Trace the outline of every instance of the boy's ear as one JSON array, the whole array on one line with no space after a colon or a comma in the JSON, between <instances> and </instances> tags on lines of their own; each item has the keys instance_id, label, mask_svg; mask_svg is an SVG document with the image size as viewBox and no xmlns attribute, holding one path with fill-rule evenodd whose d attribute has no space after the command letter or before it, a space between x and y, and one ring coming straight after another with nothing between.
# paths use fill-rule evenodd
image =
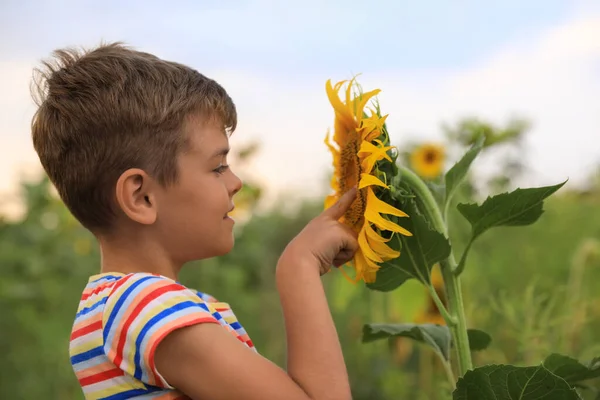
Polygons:
<instances>
[{"instance_id":1,"label":"boy's ear","mask_svg":"<svg viewBox=\"0 0 600 400\"><path fill-rule=\"evenodd\" d=\"M118 206L128 218L141 224L148 225L152 224L156 221L157 215L157 211L156 197L153 191L155 187L154 181L144 170L133 168L122 173L116 184L116 198Z\"/></svg>"}]
</instances>

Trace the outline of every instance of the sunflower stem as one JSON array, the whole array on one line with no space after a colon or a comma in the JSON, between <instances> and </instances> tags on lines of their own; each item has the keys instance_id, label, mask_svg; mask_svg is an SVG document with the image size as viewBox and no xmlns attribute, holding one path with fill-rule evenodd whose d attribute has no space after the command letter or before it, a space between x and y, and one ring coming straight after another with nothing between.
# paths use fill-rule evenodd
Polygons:
<instances>
[{"instance_id":1,"label":"sunflower stem","mask_svg":"<svg viewBox=\"0 0 600 400\"><path fill-rule=\"evenodd\" d=\"M457 323L449 326L457 353L459 378L461 377L469 370L473 368L465 315L460 277L452 272L458 267L452 251L448 258L440 262L442 275L445 286L450 315ZM436 230L443 234L448 239L448 230L439 206L430 190L424 182L418 176L408 169L399 165L400 176L401 180L409 184L414 191L419 202L426 216Z\"/></svg>"},{"instance_id":2,"label":"sunflower stem","mask_svg":"<svg viewBox=\"0 0 600 400\"><path fill-rule=\"evenodd\" d=\"M427 285L431 296L435 303L440 313L449 327L456 326L457 324L457 319L449 313L449 312L441 300L435 288L431 285Z\"/></svg>"},{"instance_id":3,"label":"sunflower stem","mask_svg":"<svg viewBox=\"0 0 600 400\"><path fill-rule=\"evenodd\" d=\"M445 372L449 382L451 386L453 392L456 388L456 379L454 375L450 361L445 359L440 355L439 357L443 366Z\"/></svg>"}]
</instances>

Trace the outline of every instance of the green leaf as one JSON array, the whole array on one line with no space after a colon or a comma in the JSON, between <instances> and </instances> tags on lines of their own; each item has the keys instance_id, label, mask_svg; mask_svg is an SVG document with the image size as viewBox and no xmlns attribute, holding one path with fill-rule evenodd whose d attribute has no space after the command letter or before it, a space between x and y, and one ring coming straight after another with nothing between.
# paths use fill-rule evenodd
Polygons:
<instances>
[{"instance_id":1,"label":"green leaf","mask_svg":"<svg viewBox=\"0 0 600 400\"><path fill-rule=\"evenodd\" d=\"M449 355L451 339L451 335L449 330L446 326L442 326L433 324L414 324L410 323L402 324L366 324L363 328L363 343L367 343L383 339L387 339L393 337L407 337L419 342L427 344L437 353L442 356L445 360L449 360Z\"/></svg>"},{"instance_id":2,"label":"green leaf","mask_svg":"<svg viewBox=\"0 0 600 400\"><path fill-rule=\"evenodd\" d=\"M448 360L450 348L452 344L452 337L449 329L446 325L405 323L406 324L368 324L363 327L363 343L367 343L383 339L387 339L393 337L407 337L430 346L438 353ZM482 331L474 329L468 329L468 333L471 350L476 351L482 350L488 347L491 342L491 337L486 333Z\"/></svg>"},{"instance_id":3,"label":"green leaf","mask_svg":"<svg viewBox=\"0 0 600 400\"><path fill-rule=\"evenodd\" d=\"M476 238L490 228L498 226L523 226L532 224L543 214L543 200L555 192L567 182L565 182L552 186L535 188L519 189L509 193L505 193L487 198L481 206L474 204L459 204L458 209L461 213L470 223L472 227L472 236Z\"/></svg>"},{"instance_id":4,"label":"green leaf","mask_svg":"<svg viewBox=\"0 0 600 400\"><path fill-rule=\"evenodd\" d=\"M490 344L492 340L491 336L485 332L480 330L474 329L468 329L467 331L469 342L469 346L471 350L476 351L480 351L486 349Z\"/></svg>"},{"instance_id":5,"label":"green leaf","mask_svg":"<svg viewBox=\"0 0 600 400\"><path fill-rule=\"evenodd\" d=\"M586 366L575 359L570 357L554 353L553 353L544 360L543 364L545 368L562 378L572 385L578 382L599 377L600 377L600 357L595 358Z\"/></svg>"},{"instance_id":6,"label":"green leaf","mask_svg":"<svg viewBox=\"0 0 600 400\"><path fill-rule=\"evenodd\" d=\"M563 186L566 181L556 185L536 188L518 189L509 193L503 193L486 199L482 205L472 204L459 204L457 207L459 211L469 222L471 226L471 238L464 251L458 266L456 273L460 274L464 268L467 255L475 239L490 228L500 226L524 226L529 225L537 221L543 212L543 200L550 196Z\"/></svg>"},{"instance_id":7,"label":"green leaf","mask_svg":"<svg viewBox=\"0 0 600 400\"><path fill-rule=\"evenodd\" d=\"M423 215L418 211L414 200L408 200L404 210L410 218L402 218L399 222L414 236L395 235L390 244L394 249L401 249L400 256L393 260L382 263L376 277L376 281L366 285L370 289L384 292L394 290L407 280L413 278L426 284L430 283L431 270L434 264L447 258L452 250L445 236L433 229Z\"/></svg>"},{"instance_id":8,"label":"green leaf","mask_svg":"<svg viewBox=\"0 0 600 400\"><path fill-rule=\"evenodd\" d=\"M451 200L457 189L464 179L472 163L482 149L485 141L485 136L481 135L463 156L445 175L445 187L446 191L445 198L445 205L447 205Z\"/></svg>"},{"instance_id":9,"label":"green leaf","mask_svg":"<svg viewBox=\"0 0 600 400\"><path fill-rule=\"evenodd\" d=\"M565 380L549 371L543 366L519 367L508 365L488 365L467 372L463 377L458 380L456 389L453 393L453 400L535 400L539 399L552 400L580 400L581 398L578 394Z\"/></svg>"}]
</instances>

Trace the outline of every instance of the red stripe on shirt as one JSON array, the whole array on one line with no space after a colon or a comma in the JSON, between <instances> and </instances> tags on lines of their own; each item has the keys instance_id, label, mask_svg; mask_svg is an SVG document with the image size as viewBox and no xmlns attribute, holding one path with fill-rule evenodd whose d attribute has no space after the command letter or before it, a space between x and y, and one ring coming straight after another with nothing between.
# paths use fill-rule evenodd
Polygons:
<instances>
[{"instance_id":1,"label":"red stripe on shirt","mask_svg":"<svg viewBox=\"0 0 600 400\"><path fill-rule=\"evenodd\" d=\"M114 280L113 281L109 281L99 285L92 290L87 292L82 293L81 301L85 301L86 300L90 297L101 292L103 290L117 283Z\"/></svg>"},{"instance_id":2,"label":"red stripe on shirt","mask_svg":"<svg viewBox=\"0 0 600 400\"><path fill-rule=\"evenodd\" d=\"M102 321L102 313L97 312L91 316L87 316L87 315L77 318L73 327L72 326L72 331L75 331L80 329L94 322L98 321Z\"/></svg>"},{"instance_id":3,"label":"red stripe on shirt","mask_svg":"<svg viewBox=\"0 0 600 400\"><path fill-rule=\"evenodd\" d=\"M184 287L178 284L174 283L164 286L160 286L151 292L138 303L125 322L120 328L120 334L114 361L115 365L119 366L123 359L123 352L129 328L135 319L150 302L167 292L174 291L180 291L184 289Z\"/></svg>"},{"instance_id":4,"label":"red stripe on shirt","mask_svg":"<svg viewBox=\"0 0 600 400\"><path fill-rule=\"evenodd\" d=\"M92 323L77 330L73 332L69 340L73 340L79 337L83 336L96 330L98 330L102 329L102 320L97 320L99 321L92 322Z\"/></svg>"},{"instance_id":5,"label":"red stripe on shirt","mask_svg":"<svg viewBox=\"0 0 600 400\"><path fill-rule=\"evenodd\" d=\"M94 384L110 379L120 376L124 376L124 371L118 368L113 368L113 369L106 371L101 372L87 377L79 379L80 385L85 386Z\"/></svg>"}]
</instances>

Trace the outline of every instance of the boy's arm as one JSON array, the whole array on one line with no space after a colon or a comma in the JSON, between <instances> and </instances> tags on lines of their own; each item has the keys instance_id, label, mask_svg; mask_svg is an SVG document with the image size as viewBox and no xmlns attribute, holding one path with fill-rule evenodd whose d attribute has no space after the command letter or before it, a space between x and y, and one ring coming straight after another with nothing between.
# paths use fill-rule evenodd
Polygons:
<instances>
[{"instance_id":1,"label":"boy's arm","mask_svg":"<svg viewBox=\"0 0 600 400\"><path fill-rule=\"evenodd\" d=\"M286 264L279 264L277 278L286 324L288 347L288 372L247 348L236 338L217 324L200 324L180 329L167 336L158 347L155 354L156 366L167 382L193 399L214 400L228 399L261 400L281 399L292 400L341 400L352 399L342 353L318 272L292 263Z\"/></svg>"},{"instance_id":2,"label":"boy's arm","mask_svg":"<svg viewBox=\"0 0 600 400\"><path fill-rule=\"evenodd\" d=\"M232 399L257 400L285 399L294 400L306 400L311 399L283 370L265 358L250 350L221 326L214 324L198 324L175 331L167 336L158 347L155 353L155 360L157 368L166 381L193 400L228 400Z\"/></svg>"},{"instance_id":3,"label":"boy's arm","mask_svg":"<svg viewBox=\"0 0 600 400\"><path fill-rule=\"evenodd\" d=\"M323 286L319 274L312 273L314 268L308 268L297 262L282 259L278 267L277 276L277 283L284 315L286 329L288 353L287 366L288 373L292 379L301 386L311 399L351 399L350 387L343 355L334 323L331 316Z\"/></svg>"}]
</instances>

